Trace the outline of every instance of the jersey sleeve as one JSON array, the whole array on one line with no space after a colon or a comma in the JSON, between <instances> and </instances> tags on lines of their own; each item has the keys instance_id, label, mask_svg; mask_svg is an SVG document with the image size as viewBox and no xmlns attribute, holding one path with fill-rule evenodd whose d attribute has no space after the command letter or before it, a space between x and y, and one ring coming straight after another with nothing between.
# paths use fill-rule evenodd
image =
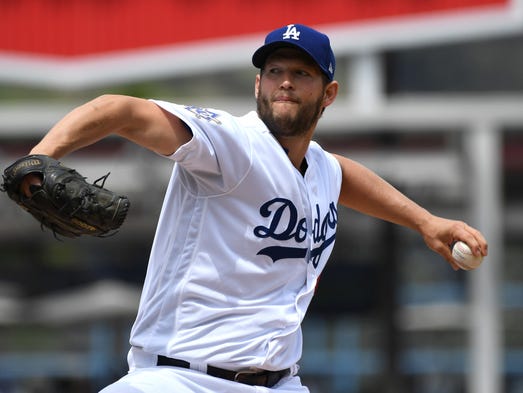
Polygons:
<instances>
[{"instance_id":1,"label":"jersey sleeve","mask_svg":"<svg viewBox=\"0 0 523 393\"><path fill-rule=\"evenodd\" d=\"M252 157L251 145L248 133L242 127L235 117L226 112L222 111L192 106L188 106L153 100L158 106L181 119L189 128L192 133L192 138L169 157L178 163L180 174L185 184L191 191L201 195L209 195L226 193L238 185L249 170Z\"/></svg>"}]
</instances>

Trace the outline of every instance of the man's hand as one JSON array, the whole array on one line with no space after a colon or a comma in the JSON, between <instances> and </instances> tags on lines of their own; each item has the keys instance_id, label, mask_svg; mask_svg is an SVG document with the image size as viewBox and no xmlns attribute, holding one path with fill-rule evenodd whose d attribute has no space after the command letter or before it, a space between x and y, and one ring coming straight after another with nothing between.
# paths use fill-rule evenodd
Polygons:
<instances>
[{"instance_id":1,"label":"man's hand","mask_svg":"<svg viewBox=\"0 0 523 393\"><path fill-rule=\"evenodd\" d=\"M455 270L459 270L459 266L455 262L452 256L451 248L454 243L458 241L463 241L469 246L474 255L479 256L488 256L488 245L486 240L483 236L481 232L462 221L451 220L432 215L421 227L421 233L426 244L431 249L443 256Z\"/></svg>"},{"instance_id":2,"label":"man's hand","mask_svg":"<svg viewBox=\"0 0 523 393\"><path fill-rule=\"evenodd\" d=\"M14 201L21 207L32 215L42 226L52 229L53 233L69 237L87 235L103 237L115 233L124 221L129 208L129 201L127 197L118 195L103 187L108 174L90 184L76 170L64 166L58 161L51 157L44 155L30 155L17 160L4 171L2 189Z\"/></svg>"},{"instance_id":3,"label":"man's hand","mask_svg":"<svg viewBox=\"0 0 523 393\"><path fill-rule=\"evenodd\" d=\"M40 175L34 174L27 174L23 179L21 185L20 184L21 191L25 196L29 198L33 195L31 189L35 187L41 187L42 183L42 178Z\"/></svg>"}]
</instances>

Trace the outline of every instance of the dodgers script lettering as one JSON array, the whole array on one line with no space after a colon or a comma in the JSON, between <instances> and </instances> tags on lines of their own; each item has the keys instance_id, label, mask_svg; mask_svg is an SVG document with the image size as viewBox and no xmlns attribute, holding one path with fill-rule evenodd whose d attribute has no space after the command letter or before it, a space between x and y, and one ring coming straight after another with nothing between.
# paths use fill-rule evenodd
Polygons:
<instances>
[{"instance_id":1,"label":"dodgers script lettering","mask_svg":"<svg viewBox=\"0 0 523 393\"><path fill-rule=\"evenodd\" d=\"M263 238L270 238L282 241L293 240L297 243L302 243L306 240L308 232L306 217L299 217L298 210L292 201L284 198L275 198L263 204L260 209L260 216L271 219L268 226L259 225L254 228L253 232L256 237ZM319 204L315 206L315 215L312 226L312 239L315 247L311 250L310 259L316 269L318 265L323 251L335 241L335 231L337 224L337 211L335 203L331 202L327 213L322 218ZM307 248L280 246L272 246L261 249L257 254L269 256L275 262L281 259L292 258L305 258L307 255Z\"/></svg>"}]
</instances>

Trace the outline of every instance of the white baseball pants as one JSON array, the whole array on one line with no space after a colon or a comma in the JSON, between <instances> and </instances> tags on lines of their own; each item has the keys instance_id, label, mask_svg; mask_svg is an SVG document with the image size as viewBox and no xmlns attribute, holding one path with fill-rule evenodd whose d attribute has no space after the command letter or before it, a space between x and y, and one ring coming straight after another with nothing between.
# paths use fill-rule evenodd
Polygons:
<instances>
[{"instance_id":1,"label":"white baseball pants","mask_svg":"<svg viewBox=\"0 0 523 393\"><path fill-rule=\"evenodd\" d=\"M284 378L276 385L271 388L256 386L251 386L210 376L201 372L193 370L166 366L155 366L153 367L136 369L101 391L100 393L309 393L309 390L301 384L300 378L296 376L291 376Z\"/></svg>"},{"instance_id":2,"label":"white baseball pants","mask_svg":"<svg viewBox=\"0 0 523 393\"><path fill-rule=\"evenodd\" d=\"M211 376L205 373L196 370L165 366L155 366L158 356L147 353L133 346L128 355L128 360L130 372L119 380L103 389L100 393L310 393L307 387L303 386L298 376L289 376L284 378L271 388L259 386L252 386Z\"/></svg>"}]
</instances>

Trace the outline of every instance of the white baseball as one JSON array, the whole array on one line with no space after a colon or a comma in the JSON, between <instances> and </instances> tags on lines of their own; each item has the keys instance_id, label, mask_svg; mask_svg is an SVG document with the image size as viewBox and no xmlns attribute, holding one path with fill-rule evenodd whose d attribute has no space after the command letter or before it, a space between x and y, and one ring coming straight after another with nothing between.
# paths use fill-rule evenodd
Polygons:
<instances>
[{"instance_id":1,"label":"white baseball","mask_svg":"<svg viewBox=\"0 0 523 393\"><path fill-rule=\"evenodd\" d=\"M482 263L483 257L481 256L475 256L467 244L461 241L457 241L454 245L452 249L452 255L454 260L458 265L461 268L465 270L471 270L476 268Z\"/></svg>"}]
</instances>

